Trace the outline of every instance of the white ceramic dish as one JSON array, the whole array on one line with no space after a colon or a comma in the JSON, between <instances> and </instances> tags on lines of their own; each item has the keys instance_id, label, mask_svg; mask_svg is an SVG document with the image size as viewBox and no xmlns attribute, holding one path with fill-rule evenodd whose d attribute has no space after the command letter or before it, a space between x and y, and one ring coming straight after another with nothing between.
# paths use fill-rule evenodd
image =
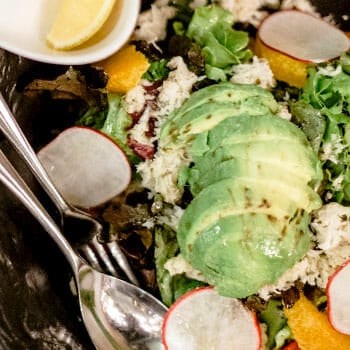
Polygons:
<instances>
[{"instance_id":1,"label":"white ceramic dish","mask_svg":"<svg viewBox=\"0 0 350 350\"><path fill-rule=\"evenodd\" d=\"M54 64L75 65L92 63L103 59L115 53L128 40L134 29L140 9L140 0L117 0L113 13L100 31L92 38L89 41L75 49L67 51L59 51L49 47L46 41L46 36L53 21L61 0L0 0L0 47L21 56L37 61Z\"/></svg>"}]
</instances>

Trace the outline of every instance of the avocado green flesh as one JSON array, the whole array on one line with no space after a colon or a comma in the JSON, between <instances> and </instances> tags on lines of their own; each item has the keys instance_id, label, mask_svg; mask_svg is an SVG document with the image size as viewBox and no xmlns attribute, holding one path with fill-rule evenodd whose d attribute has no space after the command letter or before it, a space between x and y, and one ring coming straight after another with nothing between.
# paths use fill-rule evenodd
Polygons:
<instances>
[{"instance_id":1,"label":"avocado green flesh","mask_svg":"<svg viewBox=\"0 0 350 350\"><path fill-rule=\"evenodd\" d=\"M234 297L244 297L258 292L264 285L274 283L283 273L303 256L309 247L308 227L310 220L310 212L323 204L315 189L321 183L323 175L320 162L304 134L293 123L275 116L280 107L271 93L257 86L226 83L221 83L197 91L178 109L173 112L162 126L160 134L160 148L186 146L193 163L181 172L181 185L189 186L194 198L186 208L179 222L177 237L181 253L194 267L202 272L209 283L214 285L221 294Z\"/></svg>"},{"instance_id":2,"label":"avocado green flesh","mask_svg":"<svg viewBox=\"0 0 350 350\"><path fill-rule=\"evenodd\" d=\"M208 130L227 117L238 115L243 113L256 114L272 113L276 112L279 108L271 93L261 88L256 86L225 83L221 85L214 85L196 92L192 94L185 104L172 114L161 128L160 139L162 143L177 142L177 138L182 139L187 139L190 135L199 133L205 130Z\"/></svg>"},{"instance_id":3,"label":"avocado green flesh","mask_svg":"<svg viewBox=\"0 0 350 350\"><path fill-rule=\"evenodd\" d=\"M226 102L235 103L254 96L260 96L264 97L270 101L271 108L276 112L279 108L271 93L261 87L244 84L234 84L226 82L226 83L215 84L199 90L191 94L190 98L170 116L171 120L181 119L184 114L201 105L206 105L210 103L217 103Z\"/></svg>"},{"instance_id":4,"label":"avocado green flesh","mask_svg":"<svg viewBox=\"0 0 350 350\"><path fill-rule=\"evenodd\" d=\"M239 159L248 161L252 160L263 163L271 164L285 164L287 169L293 168L302 174L306 172L311 174L311 178L314 172L312 161L299 145L288 144L274 141L267 142L263 141L259 141L249 144L242 144L226 145L215 149L207 153L200 158L195 158L194 162L199 170L203 171L207 171L222 162L234 159ZM289 151L293 148L293 152Z\"/></svg>"},{"instance_id":5,"label":"avocado green flesh","mask_svg":"<svg viewBox=\"0 0 350 350\"><path fill-rule=\"evenodd\" d=\"M191 247L200 234L202 230L211 225L221 218L228 216L239 215L247 213L258 213L276 217L277 220L290 219L307 202L309 206L319 207L319 201L312 202L311 193L306 194L301 191L291 193L291 188L265 179L264 183L256 181L250 181L246 179L234 179L229 178L215 183L202 190L192 201L186 209L180 220L177 236L181 250L185 258L189 258L189 254Z\"/></svg>"},{"instance_id":6,"label":"avocado green flesh","mask_svg":"<svg viewBox=\"0 0 350 350\"><path fill-rule=\"evenodd\" d=\"M296 126L288 121L274 115L261 113L254 115L250 114L243 114L233 118L228 118L224 120L214 128L213 128L208 132L207 141L209 148L213 149L226 142L230 144L235 143L239 143L244 141L249 142L259 139L260 140L269 140L274 139L282 141L285 140L293 142L300 142L305 147L311 147L308 143L306 136L302 133L300 129Z\"/></svg>"},{"instance_id":7,"label":"avocado green flesh","mask_svg":"<svg viewBox=\"0 0 350 350\"><path fill-rule=\"evenodd\" d=\"M259 97L258 101L254 98L249 98L241 102L235 104L224 102L220 103L210 103L206 105L202 105L184 114L182 118L173 124L179 140L189 136L190 135L199 133L211 129L219 123L229 117L239 116L244 115L248 112L253 115L262 115L270 112L269 106L261 102Z\"/></svg>"},{"instance_id":8,"label":"avocado green flesh","mask_svg":"<svg viewBox=\"0 0 350 350\"><path fill-rule=\"evenodd\" d=\"M263 214L245 214L238 216L229 216L218 220L211 226L202 231L199 237L193 244L190 255L191 264L197 269L203 272L210 284L215 285L220 294L228 296L241 298L253 294L264 285L275 283L280 276L306 253L310 245L307 233L309 220L308 215L300 214L291 222L284 220L274 220Z\"/></svg>"},{"instance_id":9,"label":"avocado green flesh","mask_svg":"<svg viewBox=\"0 0 350 350\"><path fill-rule=\"evenodd\" d=\"M210 170L205 171L199 166L195 166L188 171L188 182L191 191L194 196L198 195L200 191L212 184L220 181L224 179L246 179L250 181L255 181L260 185L264 185L266 181L271 182L277 186L281 190L284 186L288 190L297 193L301 192L306 196L310 196L312 203L315 199L316 193L307 184L311 179L311 174L296 173L290 172L288 168L281 166L282 164L276 161L273 165L262 161L251 161L244 159L235 158L217 164ZM308 197L305 197L305 204L301 203L301 207L307 211L309 208Z\"/></svg>"}]
</instances>

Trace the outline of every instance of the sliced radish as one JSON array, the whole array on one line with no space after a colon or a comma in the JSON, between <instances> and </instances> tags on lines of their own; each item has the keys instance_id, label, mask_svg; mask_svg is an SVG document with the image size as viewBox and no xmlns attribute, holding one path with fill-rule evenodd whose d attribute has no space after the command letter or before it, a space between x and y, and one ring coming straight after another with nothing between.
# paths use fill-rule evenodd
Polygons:
<instances>
[{"instance_id":1,"label":"sliced radish","mask_svg":"<svg viewBox=\"0 0 350 350\"><path fill-rule=\"evenodd\" d=\"M350 43L349 38L340 30L325 21L310 14L295 10L287 10L283 11L279 11L267 17L260 26L258 32L259 39L269 48L301 61L317 63L324 62L337 57L349 49Z\"/></svg>"},{"instance_id":2,"label":"sliced radish","mask_svg":"<svg viewBox=\"0 0 350 350\"><path fill-rule=\"evenodd\" d=\"M105 135L93 129L85 127L72 127L62 132L52 141L38 152L38 156L41 162L59 191L62 195L70 204L85 208L90 208L102 204L125 190L129 183L131 178L131 169L128 161L124 153L112 139Z\"/></svg>"},{"instance_id":3,"label":"sliced radish","mask_svg":"<svg viewBox=\"0 0 350 350\"><path fill-rule=\"evenodd\" d=\"M328 314L328 318L332 326L338 331L345 334L350 334L350 259L341 266L335 272L330 278L327 285L326 291L328 302L327 310Z\"/></svg>"},{"instance_id":4,"label":"sliced radish","mask_svg":"<svg viewBox=\"0 0 350 350\"><path fill-rule=\"evenodd\" d=\"M240 300L221 296L211 287L202 287L189 292L176 301L170 308L165 317L162 329L162 339L165 349L170 350L210 350L233 349L256 350L261 348L261 330L255 314L247 309Z\"/></svg>"}]
</instances>

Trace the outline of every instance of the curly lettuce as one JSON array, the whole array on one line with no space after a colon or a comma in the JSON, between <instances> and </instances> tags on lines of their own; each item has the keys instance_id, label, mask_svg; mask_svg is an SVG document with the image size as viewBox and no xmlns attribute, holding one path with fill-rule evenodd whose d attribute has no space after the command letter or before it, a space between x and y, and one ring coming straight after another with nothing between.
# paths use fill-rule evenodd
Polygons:
<instances>
[{"instance_id":1,"label":"curly lettuce","mask_svg":"<svg viewBox=\"0 0 350 350\"><path fill-rule=\"evenodd\" d=\"M200 45L205 58L206 69L206 75L211 79L218 81L223 81L227 80L227 74L231 74L232 66L249 60L252 56L251 51L247 48L249 41L249 35L245 32L233 29L234 19L232 13L220 7L211 5L204 7L200 7L196 9L187 29L186 35Z\"/></svg>"},{"instance_id":2,"label":"curly lettuce","mask_svg":"<svg viewBox=\"0 0 350 350\"><path fill-rule=\"evenodd\" d=\"M165 269L164 265L169 259L175 257L179 252L179 248L176 237L176 232L169 227L165 225L164 226L158 225L155 230L155 258L157 281L163 303L168 306L172 304L180 297L187 292L198 287L203 285L205 283L188 278L184 274L172 275Z\"/></svg>"},{"instance_id":3,"label":"curly lettuce","mask_svg":"<svg viewBox=\"0 0 350 350\"><path fill-rule=\"evenodd\" d=\"M122 100L122 96L115 93L107 93L108 105L106 109L102 111L95 111L95 109L89 109L83 117L79 120L77 124L82 125L89 126L98 130L106 134L114 140L125 153L131 163L135 163L139 160L128 144L128 138L127 133L133 122L130 116L123 107L121 102Z\"/></svg>"},{"instance_id":4,"label":"curly lettuce","mask_svg":"<svg viewBox=\"0 0 350 350\"><path fill-rule=\"evenodd\" d=\"M331 63L321 65L309 69L309 73L307 81L298 100L291 104L292 113L309 139L322 162L323 169L326 176L326 180L323 186L324 200L327 201L334 200L340 203L350 203L350 95L350 59L348 54L344 54L341 58Z\"/></svg>"}]
</instances>

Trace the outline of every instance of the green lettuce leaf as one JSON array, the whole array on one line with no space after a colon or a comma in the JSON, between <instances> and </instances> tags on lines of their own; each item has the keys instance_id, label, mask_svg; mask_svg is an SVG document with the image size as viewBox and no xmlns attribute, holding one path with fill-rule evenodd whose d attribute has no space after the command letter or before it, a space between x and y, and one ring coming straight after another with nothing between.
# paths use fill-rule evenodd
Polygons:
<instances>
[{"instance_id":1,"label":"green lettuce leaf","mask_svg":"<svg viewBox=\"0 0 350 350\"><path fill-rule=\"evenodd\" d=\"M150 66L147 71L143 76L143 79L145 79L149 81L154 82L165 79L167 78L170 70L167 66L169 60L165 59L160 59L162 60L151 62Z\"/></svg>"},{"instance_id":2,"label":"green lettuce leaf","mask_svg":"<svg viewBox=\"0 0 350 350\"><path fill-rule=\"evenodd\" d=\"M265 310L262 311L259 316L260 320L267 325L267 338L268 336L267 344L269 349L274 349L278 348L284 344L286 340L291 339L291 331L286 331L288 327L286 318L283 312L283 308L281 299L275 299L271 298L268 303Z\"/></svg>"},{"instance_id":3,"label":"green lettuce leaf","mask_svg":"<svg viewBox=\"0 0 350 350\"><path fill-rule=\"evenodd\" d=\"M127 131L132 124L132 120L130 116L123 107L121 103L122 97L121 95L114 93L108 93L107 97L108 99L108 107L104 110L97 110L94 108L90 108L85 114L77 123L77 125L82 125L94 128L106 134L114 140L125 153L131 163L137 163L139 159L127 144Z\"/></svg>"},{"instance_id":4,"label":"green lettuce leaf","mask_svg":"<svg viewBox=\"0 0 350 350\"><path fill-rule=\"evenodd\" d=\"M200 7L196 9L186 32L186 35L200 45L205 58L206 68L206 73L209 78L215 80L227 80L227 76L230 72L230 67L237 64L248 61L252 55L251 51L247 48L249 41L248 33L233 29L234 19L232 13L220 7L211 5L204 7Z\"/></svg>"},{"instance_id":5,"label":"green lettuce leaf","mask_svg":"<svg viewBox=\"0 0 350 350\"><path fill-rule=\"evenodd\" d=\"M309 69L307 81L297 102L291 104L291 110L296 120L301 126L322 161L322 166L326 176L326 180L323 186L323 196L325 201L335 201L346 204L350 202L350 83L350 59L348 54L344 54L341 58L331 63L323 64Z\"/></svg>"},{"instance_id":6,"label":"green lettuce leaf","mask_svg":"<svg viewBox=\"0 0 350 350\"><path fill-rule=\"evenodd\" d=\"M176 256L179 252L179 248L176 237L176 232L167 226L157 226L155 230L155 260L157 281L163 303L168 306L172 304L180 297L187 292L204 284L203 282L191 279L182 274L171 276L169 272L164 267L165 263L171 258Z\"/></svg>"}]
</instances>

